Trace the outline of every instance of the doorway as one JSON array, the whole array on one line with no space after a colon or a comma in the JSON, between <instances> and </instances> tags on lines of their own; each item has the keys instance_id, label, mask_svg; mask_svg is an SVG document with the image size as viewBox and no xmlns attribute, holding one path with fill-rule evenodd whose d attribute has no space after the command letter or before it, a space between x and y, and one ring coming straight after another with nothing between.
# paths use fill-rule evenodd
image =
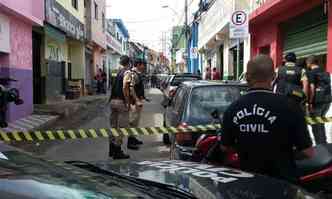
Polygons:
<instances>
[{"instance_id":1,"label":"doorway","mask_svg":"<svg viewBox=\"0 0 332 199\"><path fill-rule=\"evenodd\" d=\"M42 77L41 70L41 53L42 39L42 35L37 33L38 32L33 31L32 34L32 48L33 68L33 103L36 104L41 104L45 102L45 78Z\"/></svg>"}]
</instances>

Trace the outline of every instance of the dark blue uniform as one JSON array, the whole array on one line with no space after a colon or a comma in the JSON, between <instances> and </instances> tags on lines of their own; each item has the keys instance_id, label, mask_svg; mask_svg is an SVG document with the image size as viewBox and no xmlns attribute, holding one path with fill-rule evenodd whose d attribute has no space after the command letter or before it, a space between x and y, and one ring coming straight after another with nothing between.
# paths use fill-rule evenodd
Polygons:
<instances>
[{"instance_id":1,"label":"dark blue uniform","mask_svg":"<svg viewBox=\"0 0 332 199\"><path fill-rule=\"evenodd\" d=\"M299 105L296 104L290 105L286 96L272 93L270 90L258 89L251 89L248 93L232 104L225 113L223 119L223 125L224 137L222 141L224 146L231 146L238 150L241 165L241 169L249 171L285 179L292 180L296 180L296 168L294 154L294 146L298 150L302 150L312 146L312 144L305 120L304 114Z\"/></svg>"}]
</instances>

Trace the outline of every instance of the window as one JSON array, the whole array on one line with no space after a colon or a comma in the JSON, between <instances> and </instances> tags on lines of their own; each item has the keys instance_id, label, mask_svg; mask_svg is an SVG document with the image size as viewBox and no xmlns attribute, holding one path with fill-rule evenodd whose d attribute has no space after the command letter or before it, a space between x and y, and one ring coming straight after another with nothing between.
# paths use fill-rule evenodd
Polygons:
<instances>
[{"instance_id":1,"label":"window","mask_svg":"<svg viewBox=\"0 0 332 199\"><path fill-rule=\"evenodd\" d=\"M96 20L98 20L98 5L95 1L94 3L95 17Z\"/></svg>"},{"instance_id":2,"label":"window","mask_svg":"<svg viewBox=\"0 0 332 199\"><path fill-rule=\"evenodd\" d=\"M78 9L78 0L72 0L72 5L77 11Z\"/></svg>"},{"instance_id":3,"label":"window","mask_svg":"<svg viewBox=\"0 0 332 199\"><path fill-rule=\"evenodd\" d=\"M102 24L103 32L105 32L105 15L106 14L102 13Z\"/></svg>"}]
</instances>

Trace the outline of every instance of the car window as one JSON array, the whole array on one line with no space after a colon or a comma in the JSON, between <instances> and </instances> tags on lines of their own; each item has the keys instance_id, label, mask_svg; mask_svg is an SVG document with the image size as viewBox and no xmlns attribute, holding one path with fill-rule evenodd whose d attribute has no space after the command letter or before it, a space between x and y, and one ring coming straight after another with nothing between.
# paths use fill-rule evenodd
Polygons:
<instances>
[{"instance_id":1,"label":"car window","mask_svg":"<svg viewBox=\"0 0 332 199\"><path fill-rule=\"evenodd\" d=\"M175 76L177 77L173 77L175 78L172 80L170 85L173 86L177 86L186 81L200 80L200 77L189 77L191 76L186 77L182 76L183 77L179 76Z\"/></svg>"},{"instance_id":2,"label":"car window","mask_svg":"<svg viewBox=\"0 0 332 199\"><path fill-rule=\"evenodd\" d=\"M194 120L207 121L212 119L210 115L214 110L218 110L222 115L231 103L232 103L236 100L243 94L244 88L235 86L209 86L205 87L200 87L196 88L192 91L189 112L189 117Z\"/></svg>"}]
</instances>

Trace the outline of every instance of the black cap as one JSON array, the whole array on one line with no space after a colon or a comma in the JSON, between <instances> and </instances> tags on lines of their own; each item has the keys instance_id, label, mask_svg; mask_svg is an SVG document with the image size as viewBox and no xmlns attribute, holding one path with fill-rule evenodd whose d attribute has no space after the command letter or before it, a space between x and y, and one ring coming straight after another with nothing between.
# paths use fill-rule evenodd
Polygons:
<instances>
[{"instance_id":1,"label":"black cap","mask_svg":"<svg viewBox=\"0 0 332 199\"><path fill-rule=\"evenodd\" d=\"M141 58L136 58L135 60L135 64L136 66L142 64L146 65L147 64L145 60Z\"/></svg>"},{"instance_id":2,"label":"black cap","mask_svg":"<svg viewBox=\"0 0 332 199\"><path fill-rule=\"evenodd\" d=\"M288 62L292 62L296 63L297 57L296 59L296 54L292 52L288 53L287 53L285 57L285 60Z\"/></svg>"}]
</instances>

